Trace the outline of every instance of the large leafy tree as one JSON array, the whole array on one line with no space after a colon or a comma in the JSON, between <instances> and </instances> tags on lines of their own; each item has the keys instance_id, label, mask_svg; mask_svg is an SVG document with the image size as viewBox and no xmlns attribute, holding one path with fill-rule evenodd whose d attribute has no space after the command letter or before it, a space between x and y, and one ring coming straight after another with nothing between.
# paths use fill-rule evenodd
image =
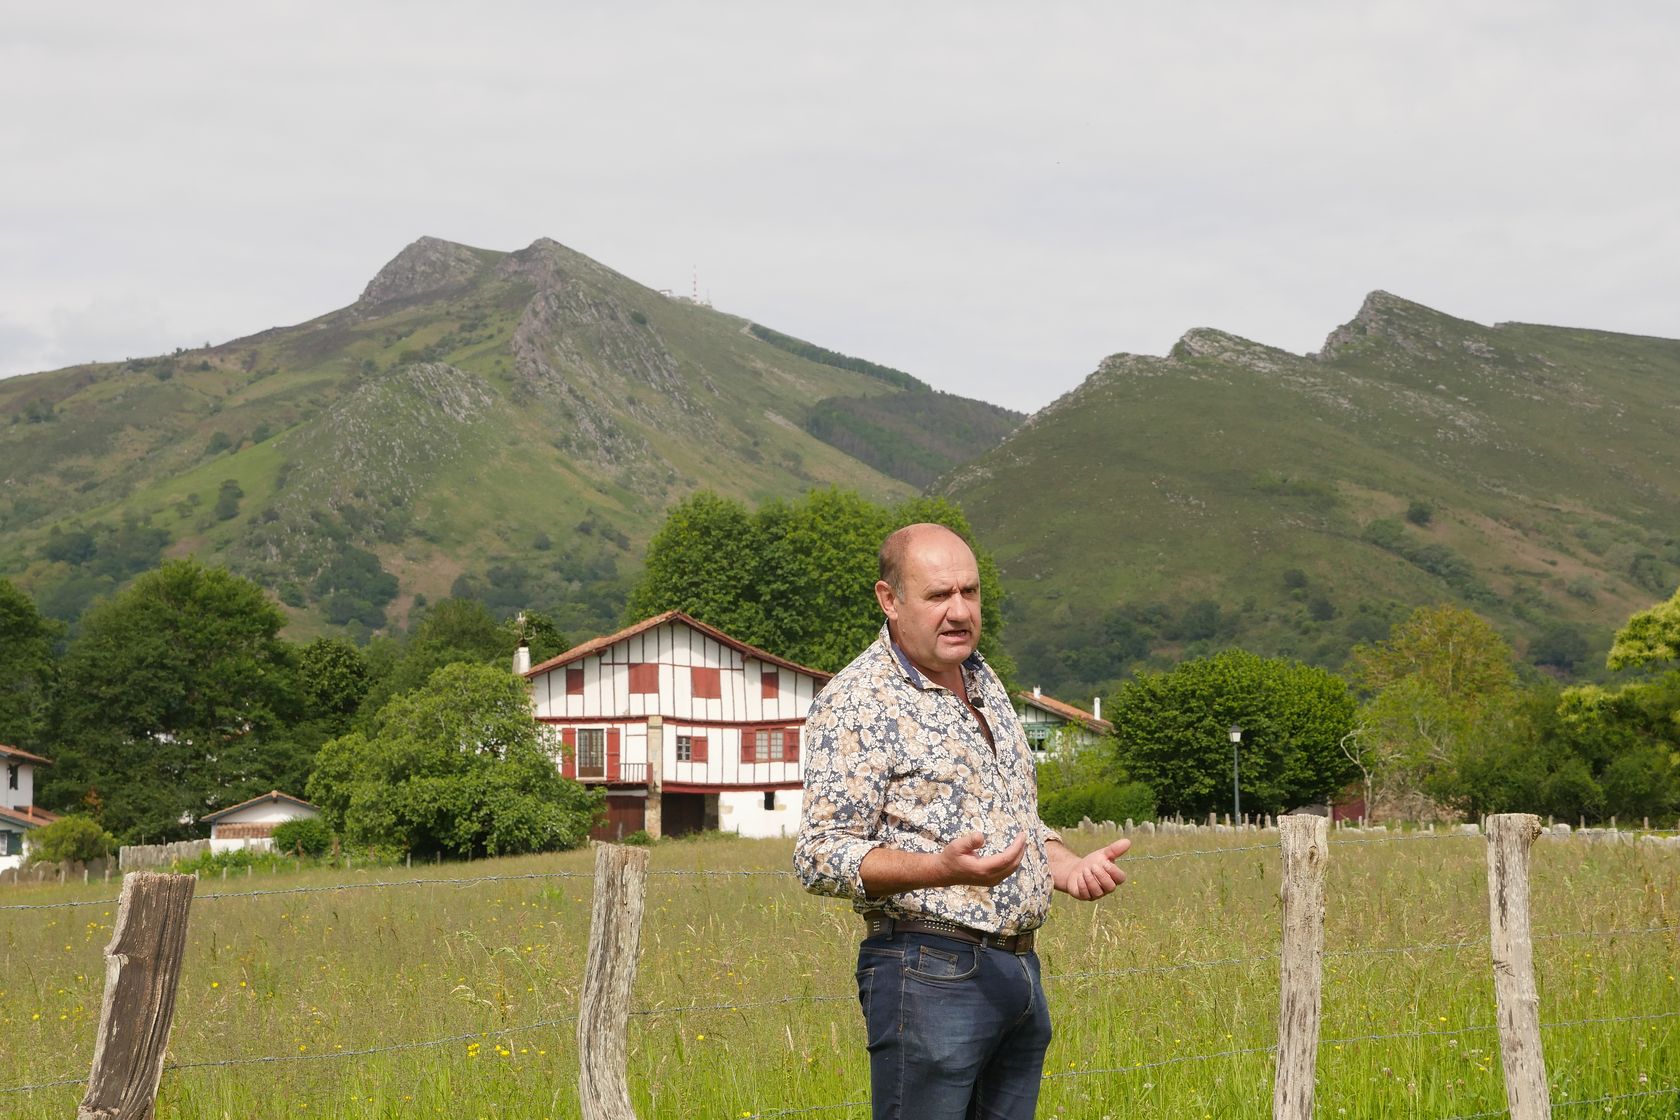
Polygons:
<instances>
[{"instance_id":1,"label":"large leafy tree","mask_svg":"<svg viewBox=\"0 0 1680 1120\"><path fill-rule=\"evenodd\" d=\"M601 795L559 775L554 750L532 717L526 685L505 668L457 662L437 669L420 689L394 697L376 715L370 728L331 740L322 747L306 790L351 844L457 856L508 854L563 849L581 844L602 803Z\"/></svg>"},{"instance_id":2,"label":"large leafy tree","mask_svg":"<svg viewBox=\"0 0 1680 1120\"><path fill-rule=\"evenodd\" d=\"M61 809L84 805L97 813L102 824L123 839L167 840L190 835L202 813L275 788L298 790L307 774L308 754L286 731L302 715L291 648L277 636L286 619L258 586L223 569L178 559L138 578L127 590L87 611L62 663L51 737L58 764L47 777L42 802Z\"/></svg>"},{"instance_id":3,"label":"large leafy tree","mask_svg":"<svg viewBox=\"0 0 1680 1120\"><path fill-rule=\"evenodd\" d=\"M1608 667L1614 670L1680 660L1680 589L1669 600L1633 615L1617 633L1608 657Z\"/></svg>"},{"instance_id":4,"label":"large leafy tree","mask_svg":"<svg viewBox=\"0 0 1680 1120\"><path fill-rule=\"evenodd\" d=\"M1328 799L1357 773L1339 744L1352 728L1357 705L1345 681L1327 671L1297 662L1230 650L1205 659L1187 661L1166 672L1142 674L1123 685L1111 701L1111 715L1125 772L1155 789L1162 812L1199 814L1231 807L1233 759L1228 733L1231 724L1242 726L1240 787L1244 812L1273 813Z\"/></svg>"},{"instance_id":5,"label":"large leafy tree","mask_svg":"<svg viewBox=\"0 0 1680 1120\"><path fill-rule=\"evenodd\" d=\"M1518 736L1521 695L1517 689L1511 647L1484 618L1465 608L1447 604L1419 609L1393 628L1387 641L1354 648L1355 681L1370 697L1348 749L1366 773L1372 810L1420 820L1446 812L1478 812L1487 808L1488 790L1474 776L1493 777L1499 770L1489 764L1505 756Z\"/></svg>"},{"instance_id":6,"label":"large leafy tree","mask_svg":"<svg viewBox=\"0 0 1680 1120\"><path fill-rule=\"evenodd\" d=\"M6 580L0 578L0 742L17 746L34 746L45 722L48 696L55 670L54 643L59 631L58 624L42 617L32 600Z\"/></svg>"},{"instance_id":7,"label":"large leafy tree","mask_svg":"<svg viewBox=\"0 0 1680 1120\"><path fill-rule=\"evenodd\" d=\"M697 493L674 507L649 546L645 575L632 593L626 610L633 620L677 608L742 640L803 664L832 672L844 666L873 639L883 621L871 590L877 578L877 551L885 536L900 525L925 521L948 525L974 547L980 566L984 622L980 649L1007 678L1011 665L1001 653L1003 587L994 560L976 541L961 509L942 499L915 499L893 507L880 506L846 490L814 491L798 502L771 502L752 513L739 503L709 492Z\"/></svg>"}]
</instances>

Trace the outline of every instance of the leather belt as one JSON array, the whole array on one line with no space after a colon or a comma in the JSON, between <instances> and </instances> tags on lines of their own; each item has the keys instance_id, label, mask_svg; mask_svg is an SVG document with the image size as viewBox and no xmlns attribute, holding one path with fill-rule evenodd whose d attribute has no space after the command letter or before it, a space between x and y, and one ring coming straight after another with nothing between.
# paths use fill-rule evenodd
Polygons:
<instances>
[{"instance_id":1,"label":"leather belt","mask_svg":"<svg viewBox=\"0 0 1680 1120\"><path fill-rule=\"evenodd\" d=\"M1036 930L1009 935L978 930L947 919L933 917L911 918L897 918L881 910L871 910L862 914L867 930L866 937L881 936L892 936L897 933L918 933L936 935L1020 955L1033 951Z\"/></svg>"}]
</instances>

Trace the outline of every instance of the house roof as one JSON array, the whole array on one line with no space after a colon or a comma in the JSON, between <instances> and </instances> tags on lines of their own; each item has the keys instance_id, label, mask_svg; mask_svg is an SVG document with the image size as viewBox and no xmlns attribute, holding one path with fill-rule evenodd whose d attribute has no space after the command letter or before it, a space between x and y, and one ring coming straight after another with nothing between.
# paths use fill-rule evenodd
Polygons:
<instances>
[{"instance_id":1,"label":"house roof","mask_svg":"<svg viewBox=\"0 0 1680 1120\"><path fill-rule=\"evenodd\" d=\"M1041 710L1066 721L1078 723L1088 729L1101 733L1107 733L1113 731L1113 724L1109 721L1096 717L1093 713L1043 694L1024 691L1018 691L1013 694L1018 701Z\"/></svg>"},{"instance_id":2,"label":"house roof","mask_svg":"<svg viewBox=\"0 0 1680 1120\"><path fill-rule=\"evenodd\" d=\"M33 806L25 806L14 808L0 808L0 823L20 825L26 828L33 828L52 823L59 819L59 815Z\"/></svg>"},{"instance_id":3,"label":"house roof","mask_svg":"<svg viewBox=\"0 0 1680 1120\"><path fill-rule=\"evenodd\" d=\"M7 757L12 757L38 764L54 765L52 760L6 744L0 744L0 756Z\"/></svg>"},{"instance_id":4,"label":"house roof","mask_svg":"<svg viewBox=\"0 0 1680 1120\"><path fill-rule=\"evenodd\" d=\"M833 674L798 664L735 638L678 610L672 610L648 618L614 633L589 640L533 667L523 675L528 678L566 665L604 650L629 638L669 622L679 622L725 645L754 658L807 675L826 683Z\"/></svg>"},{"instance_id":5,"label":"house roof","mask_svg":"<svg viewBox=\"0 0 1680 1120\"><path fill-rule=\"evenodd\" d=\"M276 790L207 814L198 819L202 822L213 822L240 809L265 802L277 803L283 801L318 812L319 808L304 800Z\"/></svg>"}]
</instances>

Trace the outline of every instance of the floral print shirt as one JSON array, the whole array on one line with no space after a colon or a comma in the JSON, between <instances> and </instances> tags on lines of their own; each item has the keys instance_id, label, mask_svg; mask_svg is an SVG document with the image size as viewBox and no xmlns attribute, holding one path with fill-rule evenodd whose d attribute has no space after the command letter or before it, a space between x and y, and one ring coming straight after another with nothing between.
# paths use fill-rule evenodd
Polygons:
<instances>
[{"instance_id":1,"label":"floral print shirt","mask_svg":"<svg viewBox=\"0 0 1680 1120\"><path fill-rule=\"evenodd\" d=\"M995 751L960 697L920 675L883 628L877 640L829 682L813 703L805 725L804 806L794 854L795 870L808 891L851 899L857 911L880 909L900 917L941 917L982 931L1012 934L1036 928L1044 921L1051 901L1052 881L1045 844L1057 836L1038 819L1034 763L1026 737L1001 681L977 653L962 664L966 688L994 733ZM968 885L913 890L879 899L866 896L858 869L867 853L880 846L921 853L937 853L960 834L978 831L987 838L979 855L997 854L1022 833L1028 839L1022 863L1011 876L992 888Z\"/></svg>"}]
</instances>

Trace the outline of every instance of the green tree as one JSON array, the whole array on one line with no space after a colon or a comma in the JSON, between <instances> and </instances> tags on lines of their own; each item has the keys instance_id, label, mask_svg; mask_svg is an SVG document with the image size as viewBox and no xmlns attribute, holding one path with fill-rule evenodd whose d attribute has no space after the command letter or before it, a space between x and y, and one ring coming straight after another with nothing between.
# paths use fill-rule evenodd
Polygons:
<instances>
[{"instance_id":1,"label":"green tree","mask_svg":"<svg viewBox=\"0 0 1680 1120\"><path fill-rule=\"evenodd\" d=\"M1328 799L1357 773L1339 744L1353 727L1356 703L1345 681L1324 670L1293 661L1266 658L1236 649L1203 659L1187 661L1167 672L1145 673L1122 685L1111 705L1121 762L1129 776L1147 783L1157 793L1162 811L1198 814L1231 806L1233 757L1227 729L1234 723L1243 727L1240 784L1245 812L1272 813Z\"/></svg>"},{"instance_id":2,"label":"green tree","mask_svg":"<svg viewBox=\"0 0 1680 1120\"><path fill-rule=\"evenodd\" d=\"M351 844L389 846L421 854L496 855L563 849L581 844L603 803L603 796L559 775L555 749L532 717L526 684L503 667L456 663L439 668L420 689L395 697L377 713L368 732L353 732L323 745L307 787L308 796Z\"/></svg>"},{"instance_id":3,"label":"green tree","mask_svg":"<svg viewBox=\"0 0 1680 1120\"><path fill-rule=\"evenodd\" d=\"M1349 750L1367 773L1373 813L1385 812L1411 819L1427 819L1441 812L1480 812L1485 806L1470 777L1478 768L1478 759L1496 758L1519 735L1517 720L1520 704L1510 646L1484 619L1465 608L1446 604L1418 609L1391 630L1387 641L1353 649L1355 682L1370 695Z\"/></svg>"},{"instance_id":4,"label":"green tree","mask_svg":"<svg viewBox=\"0 0 1680 1120\"><path fill-rule=\"evenodd\" d=\"M877 550L887 534L901 525L928 520L950 527L971 544L979 561L984 619L980 649L1007 680L1012 666L1001 650L1003 589L994 559L977 545L961 509L942 499L917 498L893 508L878 506L848 491L831 489L812 492L796 503L772 502L751 514L739 503L708 492L697 493L674 507L648 547L646 572L628 599L627 613L632 621L675 608L743 640L803 664L830 671L843 667L874 638L883 621L871 590L877 578Z\"/></svg>"},{"instance_id":5,"label":"green tree","mask_svg":"<svg viewBox=\"0 0 1680 1120\"><path fill-rule=\"evenodd\" d=\"M1680 659L1680 589L1669 600L1633 615L1617 633L1607 659L1608 667L1613 670L1651 665Z\"/></svg>"},{"instance_id":6,"label":"green tree","mask_svg":"<svg viewBox=\"0 0 1680 1120\"><path fill-rule=\"evenodd\" d=\"M457 662L510 668L516 639L510 627L499 624L482 603L472 599L449 598L428 606L404 641L386 639L370 644L367 657L370 681L357 722L364 731L382 707L394 697L420 688L438 668Z\"/></svg>"},{"instance_id":7,"label":"green tree","mask_svg":"<svg viewBox=\"0 0 1680 1120\"><path fill-rule=\"evenodd\" d=\"M54 643L60 631L58 624L41 616L32 600L6 580L0 578L0 743L21 746L34 745L45 724L49 692L55 673Z\"/></svg>"},{"instance_id":8,"label":"green tree","mask_svg":"<svg viewBox=\"0 0 1680 1120\"><path fill-rule=\"evenodd\" d=\"M370 687L371 677L366 659L358 648L345 640L321 637L314 640L297 652L299 693L310 718L320 721L332 736L348 730L352 718L361 705Z\"/></svg>"},{"instance_id":9,"label":"green tree","mask_svg":"<svg viewBox=\"0 0 1680 1120\"><path fill-rule=\"evenodd\" d=\"M191 560L176 560L142 576L119 595L88 610L62 662L51 730L57 764L46 779L42 802L50 806L100 805L103 825L125 839L170 840L190 835L200 814L274 788L297 789L307 770L307 755L286 732L299 713L292 649L277 636L286 619L253 582Z\"/></svg>"},{"instance_id":10,"label":"green tree","mask_svg":"<svg viewBox=\"0 0 1680 1120\"><path fill-rule=\"evenodd\" d=\"M67 815L30 833L30 862L46 862L87 861L104 858L114 853L117 847L116 838L91 817L84 815Z\"/></svg>"}]
</instances>

